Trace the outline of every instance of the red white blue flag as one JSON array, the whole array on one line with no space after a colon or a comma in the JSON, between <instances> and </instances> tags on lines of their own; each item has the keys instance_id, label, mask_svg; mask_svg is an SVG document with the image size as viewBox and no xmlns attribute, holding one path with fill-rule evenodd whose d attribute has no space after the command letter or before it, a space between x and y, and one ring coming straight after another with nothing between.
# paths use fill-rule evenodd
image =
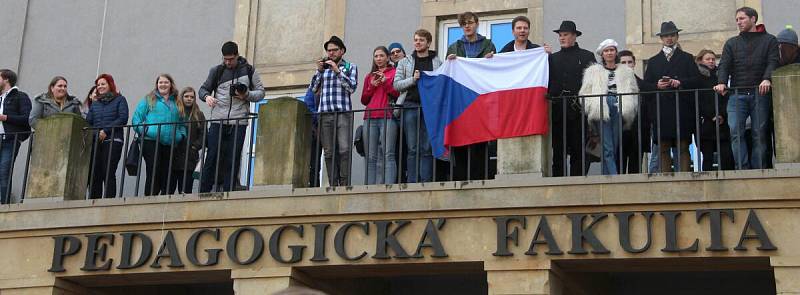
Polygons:
<instances>
[{"instance_id":1,"label":"red white blue flag","mask_svg":"<svg viewBox=\"0 0 800 295\"><path fill-rule=\"evenodd\" d=\"M546 134L548 129L548 105L545 97L549 80L548 56L542 47L523 51L496 54L491 58L461 58L445 61L442 66L434 71L423 72L418 82L425 122L434 155L439 158L448 156L448 148L499 139L541 134Z\"/></svg>"}]
</instances>

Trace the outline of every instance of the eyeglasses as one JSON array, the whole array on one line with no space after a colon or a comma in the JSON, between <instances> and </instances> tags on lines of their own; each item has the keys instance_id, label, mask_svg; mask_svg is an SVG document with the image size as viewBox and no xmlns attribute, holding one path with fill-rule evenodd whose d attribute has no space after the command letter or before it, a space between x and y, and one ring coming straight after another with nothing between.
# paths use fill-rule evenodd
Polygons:
<instances>
[{"instance_id":1,"label":"eyeglasses","mask_svg":"<svg viewBox=\"0 0 800 295\"><path fill-rule=\"evenodd\" d=\"M399 54L403 52L400 50L393 50L392 49L391 54Z\"/></svg>"},{"instance_id":2,"label":"eyeglasses","mask_svg":"<svg viewBox=\"0 0 800 295\"><path fill-rule=\"evenodd\" d=\"M328 52L335 52L340 50L340 48L331 48L326 50Z\"/></svg>"}]
</instances>

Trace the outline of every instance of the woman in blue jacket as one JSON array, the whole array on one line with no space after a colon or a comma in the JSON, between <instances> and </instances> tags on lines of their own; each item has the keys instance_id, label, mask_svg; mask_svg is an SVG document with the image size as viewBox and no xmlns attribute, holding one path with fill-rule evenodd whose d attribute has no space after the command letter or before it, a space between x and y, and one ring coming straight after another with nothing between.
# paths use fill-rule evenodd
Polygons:
<instances>
[{"instance_id":1,"label":"woman in blue jacket","mask_svg":"<svg viewBox=\"0 0 800 295\"><path fill-rule=\"evenodd\" d=\"M95 102L91 106L87 114L87 121L93 128L100 128L97 134L98 142L92 156L93 164L90 198L111 198L116 197L116 168L120 159L124 143L124 126L127 122L129 112L126 98L118 92L113 77L108 74L101 74L95 81L97 97Z\"/></svg>"},{"instance_id":2,"label":"woman in blue jacket","mask_svg":"<svg viewBox=\"0 0 800 295\"><path fill-rule=\"evenodd\" d=\"M177 102L178 91L175 85L174 80L169 74L162 74L157 77L155 88L143 99L138 103L131 122L142 143L142 153L146 166L145 195L153 195L168 194L168 184L170 177L170 160L179 144L184 140L186 132L184 124L180 124L185 116L184 105Z\"/></svg>"}]
</instances>

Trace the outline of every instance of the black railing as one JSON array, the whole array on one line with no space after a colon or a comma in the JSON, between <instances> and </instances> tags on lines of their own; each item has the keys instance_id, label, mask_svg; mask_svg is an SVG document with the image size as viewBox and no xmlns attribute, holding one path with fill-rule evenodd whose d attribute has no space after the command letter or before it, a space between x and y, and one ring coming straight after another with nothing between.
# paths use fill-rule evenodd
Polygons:
<instances>
[{"instance_id":1,"label":"black railing","mask_svg":"<svg viewBox=\"0 0 800 295\"><path fill-rule=\"evenodd\" d=\"M769 99L740 99L740 95L753 96L757 88L733 88L724 97L710 89L676 90L613 94L617 97L633 97L638 106L633 110L625 109L626 99L608 100L608 94L554 97L550 116L559 112L564 119L552 123L552 137L561 136L562 145L553 144L553 169L561 165L562 176L587 175L592 162L599 162L601 169L613 161L617 173L622 174L680 171L703 171L756 168L770 168L774 150ZM242 118L189 122L117 126L113 128L86 128L87 148L91 150L90 176L87 182L87 198L240 190L251 187L252 161L256 116ZM476 180L493 179L496 172L496 144L491 142L449 148L449 157L442 159L433 158L420 106L390 107L390 108L314 114L309 187L322 186L323 175L328 175L328 186ZM27 191L29 168L35 137L33 132L5 134L0 149L8 144L15 153L0 200L5 203L24 199ZM353 137L356 117L364 117L361 138L364 151L363 182L355 183L351 172L354 158ZM602 128L587 116L587 104L596 99L599 105L611 103L610 111L621 119ZM762 110L754 114L758 134L750 134L742 114L728 115L727 110ZM132 144L137 145L140 154L134 157L130 153ZM22 179L21 187L12 187L20 172ZM14 164L24 158L25 167L15 169ZM100 131L106 129L108 133L102 141ZM599 107L600 119L607 110ZM194 124L198 127L181 130ZM758 149L756 156L749 150ZM648 155L650 164L644 165ZM195 179L200 181L195 190ZM625 115L632 111L636 116ZM607 132L620 133L608 136ZM18 190L18 197L11 197Z\"/></svg>"},{"instance_id":2,"label":"black railing","mask_svg":"<svg viewBox=\"0 0 800 295\"><path fill-rule=\"evenodd\" d=\"M563 118L568 118L568 112L578 113L579 122L563 121L554 123L554 128L561 131L560 137L568 143L570 136L579 137L580 144L560 145L561 151L554 151L554 166L568 167L577 163L582 166L577 175L586 175L590 162L599 162L604 174L640 173L645 154L649 149L650 159L658 158L659 162L648 165L648 173L680 171L702 171L756 168L771 168L774 147L771 126L771 108L768 97L764 99L746 99L754 104L750 109L766 108L759 114L752 114L758 121L768 125L759 135L768 136L769 140L762 139L762 146L770 147L763 153L754 155L748 148L731 149L734 137L742 143L752 141L743 121L732 128L728 126L729 97L734 97L732 108L739 111L738 104L744 104L738 96L753 96L758 89L751 87L728 89L727 95L721 95L710 89L682 89L662 91L554 97L554 106L559 106L552 112L561 112ZM607 136L608 128L599 128L596 120L591 122L587 116L587 106L594 99L598 105L613 105L609 108L599 107L600 118L606 117L606 108L615 114L608 114L614 126L609 126L613 132L620 132L619 136ZM636 103L635 118L624 118L625 101L622 97L633 98ZM580 135L566 133L571 128L558 128L559 124L579 124ZM610 173L604 168L612 158L617 173ZM574 169L563 169L564 174L554 176L574 176ZM764 164L750 165L751 159L757 159ZM743 120L742 114L734 114L737 120ZM609 138L613 139L614 144L604 145ZM609 145L613 147L613 157L608 151ZM579 163L571 157L582 157ZM694 151L694 159L688 158ZM695 145L694 149L689 149L689 145ZM598 143L601 149L595 148Z\"/></svg>"},{"instance_id":3,"label":"black railing","mask_svg":"<svg viewBox=\"0 0 800 295\"><path fill-rule=\"evenodd\" d=\"M174 123L148 124L118 126L113 128L93 127L84 130L92 140L92 149L87 198L111 198L121 196L154 195L215 192L248 189L251 185L252 166L251 161L255 143L248 139L247 133L253 134L257 117L250 117ZM101 141L100 132L105 130L111 130ZM199 186L194 190L194 180L199 180ZM240 182L244 173L245 184ZM242 155L247 156L243 161ZM196 172L198 166L200 171Z\"/></svg>"},{"instance_id":4,"label":"black railing","mask_svg":"<svg viewBox=\"0 0 800 295\"><path fill-rule=\"evenodd\" d=\"M15 201L13 193L17 192L13 189L15 180L21 178L21 188L18 195L17 202L24 200L27 189L32 148L33 148L35 132L31 131L26 132L12 132L0 134L0 204L9 204ZM16 174L18 172L16 162L24 160L24 165L20 174Z\"/></svg>"}]
</instances>

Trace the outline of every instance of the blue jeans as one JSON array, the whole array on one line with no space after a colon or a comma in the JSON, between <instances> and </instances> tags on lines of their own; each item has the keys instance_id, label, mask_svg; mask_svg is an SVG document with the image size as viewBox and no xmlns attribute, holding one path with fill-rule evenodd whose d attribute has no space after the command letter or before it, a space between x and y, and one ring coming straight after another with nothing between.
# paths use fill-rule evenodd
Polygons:
<instances>
[{"instance_id":1,"label":"blue jeans","mask_svg":"<svg viewBox=\"0 0 800 295\"><path fill-rule=\"evenodd\" d=\"M735 167L737 170L744 169L762 169L766 168L767 159L766 158L768 146L767 141L768 123L771 111L771 96L764 96L754 93L741 93L731 95L727 107L728 119L731 135L732 150L735 161ZM752 155L749 155L745 137L745 126L748 116L751 121L753 147L752 148Z\"/></svg>"},{"instance_id":2,"label":"blue jeans","mask_svg":"<svg viewBox=\"0 0 800 295\"><path fill-rule=\"evenodd\" d=\"M378 118L373 119L366 119L363 137L367 144L366 148L367 152L367 184L391 184L396 183L397 177L396 148L396 142L398 127L394 119L390 118L386 119Z\"/></svg>"},{"instance_id":3,"label":"blue jeans","mask_svg":"<svg viewBox=\"0 0 800 295\"><path fill-rule=\"evenodd\" d=\"M239 184L238 178L241 162L241 155L246 133L247 125L232 125L216 123L211 123L206 138L206 145L207 149L202 169L202 174L199 189L200 193L210 192L215 184L217 185L222 184L221 191L230 191L234 189L234 184ZM233 168L233 175L229 175L231 172ZM219 185L217 191L220 191Z\"/></svg>"},{"instance_id":4,"label":"blue jeans","mask_svg":"<svg viewBox=\"0 0 800 295\"><path fill-rule=\"evenodd\" d=\"M432 173L433 161L432 150L425 124L424 119L421 115L421 110L418 103L412 102L406 102L403 107L416 109L404 109L401 116L403 122L404 136L408 152L405 158L407 165L407 182L411 183L422 182L432 182Z\"/></svg>"},{"instance_id":5,"label":"blue jeans","mask_svg":"<svg viewBox=\"0 0 800 295\"><path fill-rule=\"evenodd\" d=\"M20 148L21 142L11 139L6 139L2 141L0 148L0 204L9 204L11 200L9 190L11 186L11 181L10 176L14 161Z\"/></svg>"},{"instance_id":6,"label":"blue jeans","mask_svg":"<svg viewBox=\"0 0 800 295\"><path fill-rule=\"evenodd\" d=\"M601 134L602 140L602 175L615 175L619 173L617 168L619 147L621 132L620 114L618 108L618 97L610 95L606 97L606 102L608 106L609 114L609 120L607 121L603 120L595 123L595 129L599 131L602 130Z\"/></svg>"},{"instance_id":7,"label":"blue jeans","mask_svg":"<svg viewBox=\"0 0 800 295\"><path fill-rule=\"evenodd\" d=\"M648 173L657 173L661 172L660 167L659 145L654 142L651 142L651 152L649 161L648 166ZM680 171L680 161L673 161L673 165L676 171ZM677 155L677 148L673 147L670 152L674 155Z\"/></svg>"}]
</instances>

